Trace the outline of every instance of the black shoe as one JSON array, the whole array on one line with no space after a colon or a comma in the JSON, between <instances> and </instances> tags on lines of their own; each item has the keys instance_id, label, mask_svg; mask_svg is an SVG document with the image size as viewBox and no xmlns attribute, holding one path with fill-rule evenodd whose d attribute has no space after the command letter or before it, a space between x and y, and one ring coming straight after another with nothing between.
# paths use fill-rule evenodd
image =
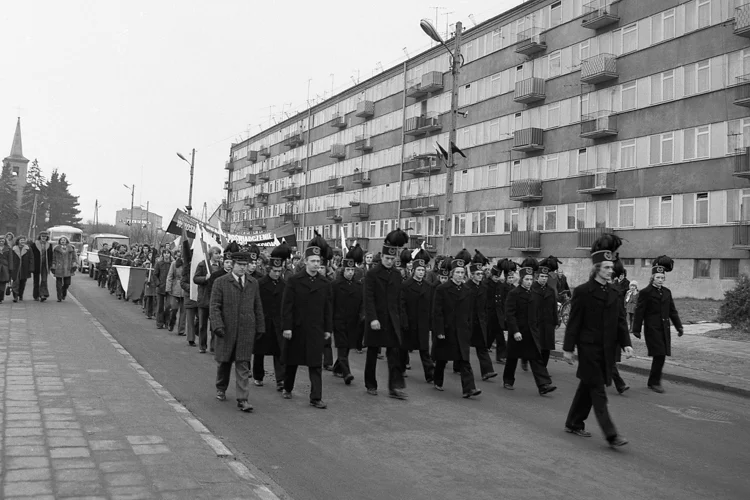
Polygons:
<instances>
[{"instance_id":1,"label":"black shoe","mask_svg":"<svg viewBox=\"0 0 750 500\"><path fill-rule=\"evenodd\" d=\"M631 388L627 385L624 386L620 387L619 387L616 389L619 394L622 394Z\"/></svg>"},{"instance_id":2,"label":"black shoe","mask_svg":"<svg viewBox=\"0 0 750 500\"><path fill-rule=\"evenodd\" d=\"M178 333L177 336L186 336L186 333Z\"/></svg>"},{"instance_id":3,"label":"black shoe","mask_svg":"<svg viewBox=\"0 0 750 500\"><path fill-rule=\"evenodd\" d=\"M282 395L283 399L292 399L292 393L288 391L284 390L283 389Z\"/></svg>"},{"instance_id":4,"label":"black shoe","mask_svg":"<svg viewBox=\"0 0 750 500\"><path fill-rule=\"evenodd\" d=\"M472 397L480 395L482 392L482 391L478 389L474 389L472 390L467 392L463 394L463 398L467 399Z\"/></svg>"},{"instance_id":5,"label":"black shoe","mask_svg":"<svg viewBox=\"0 0 750 500\"><path fill-rule=\"evenodd\" d=\"M42 302L44 302L48 299L45 297L43 297L39 299L41 303Z\"/></svg>"},{"instance_id":6,"label":"black shoe","mask_svg":"<svg viewBox=\"0 0 750 500\"><path fill-rule=\"evenodd\" d=\"M491 372L484 375L482 375L482 380L485 381L495 377L498 375L496 372Z\"/></svg>"},{"instance_id":7,"label":"black shoe","mask_svg":"<svg viewBox=\"0 0 750 500\"><path fill-rule=\"evenodd\" d=\"M435 384L434 383L434 388L439 391L444 391L444 389L441 385Z\"/></svg>"},{"instance_id":8,"label":"black shoe","mask_svg":"<svg viewBox=\"0 0 750 500\"><path fill-rule=\"evenodd\" d=\"M39 301L39 298L38 297L34 297L34 301Z\"/></svg>"},{"instance_id":9,"label":"black shoe","mask_svg":"<svg viewBox=\"0 0 750 500\"><path fill-rule=\"evenodd\" d=\"M377 396L378 394L378 393L377 389L369 388L366 389L367 394L374 396Z\"/></svg>"},{"instance_id":10,"label":"black shoe","mask_svg":"<svg viewBox=\"0 0 750 500\"><path fill-rule=\"evenodd\" d=\"M326 409L328 405L321 400L315 400L313 401L311 400L309 405L319 409Z\"/></svg>"},{"instance_id":11,"label":"black shoe","mask_svg":"<svg viewBox=\"0 0 750 500\"><path fill-rule=\"evenodd\" d=\"M172 332L174 328L174 325L168 325L167 329L168 329L169 332Z\"/></svg>"},{"instance_id":12,"label":"black shoe","mask_svg":"<svg viewBox=\"0 0 750 500\"><path fill-rule=\"evenodd\" d=\"M189 346L194 347L196 346L196 343L193 341L189 341L188 344Z\"/></svg>"},{"instance_id":13,"label":"black shoe","mask_svg":"<svg viewBox=\"0 0 750 500\"><path fill-rule=\"evenodd\" d=\"M251 412L253 411L253 407L248 401L244 400L242 401L238 401L237 405L241 411L246 412Z\"/></svg>"},{"instance_id":14,"label":"black shoe","mask_svg":"<svg viewBox=\"0 0 750 500\"><path fill-rule=\"evenodd\" d=\"M57 302L62 302L62 300L63 299L59 298L58 297Z\"/></svg>"},{"instance_id":15,"label":"black shoe","mask_svg":"<svg viewBox=\"0 0 750 500\"><path fill-rule=\"evenodd\" d=\"M514 390L514 386L513 385L508 383L504 383L503 385L504 389L510 390Z\"/></svg>"},{"instance_id":16,"label":"black shoe","mask_svg":"<svg viewBox=\"0 0 750 500\"><path fill-rule=\"evenodd\" d=\"M591 433L583 429L574 429L566 426L565 428L565 432L573 434L582 437L591 437L592 435Z\"/></svg>"},{"instance_id":17,"label":"black shoe","mask_svg":"<svg viewBox=\"0 0 750 500\"><path fill-rule=\"evenodd\" d=\"M384 355L382 354L378 354L377 357L377 359L381 360L385 359Z\"/></svg>"},{"instance_id":18,"label":"black shoe","mask_svg":"<svg viewBox=\"0 0 750 500\"><path fill-rule=\"evenodd\" d=\"M226 399L226 395L224 391L218 390L217 389L216 399L218 399L220 401L225 401Z\"/></svg>"},{"instance_id":19,"label":"black shoe","mask_svg":"<svg viewBox=\"0 0 750 500\"><path fill-rule=\"evenodd\" d=\"M409 396L402 390L394 389L396 390L393 390L389 391L389 397L396 399L402 400L406 400Z\"/></svg>"},{"instance_id":20,"label":"black shoe","mask_svg":"<svg viewBox=\"0 0 750 500\"><path fill-rule=\"evenodd\" d=\"M648 388L657 393L662 394L665 392L665 391L661 385L659 384L655 384L653 385L648 385Z\"/></svg>"},{"instance_id":21,"label":"black shoe","mask_svg":"<svg viewBox=\"0 0 750 500\"><path fill-rule=\"evenodd\" d=\"M324 365L323 368L326 371L332 371L333 369L332 365Z\"/></svg>"},{"instance_id":22,"label":"black shoe","mask_svg":"<svg viewBox=\"0 0 750 500\"><path fill-rule=\"evenodd\" d=\"M426 377L426 383L431 384L434 382L434 377L430 376L428 377Z\"/></svg>"},{"instance_id":23,"label":"black shoe","mask_svg":"<svg viewBox=\"0 0 750 500\"><path fill-rule=\"evenodd\" d=\"M283 383L279 384L277 384L276 388L277 392L282 392L283 390Z\"/></svg>"},{"instance_id":24,"label":"black shoe","mask_svg":"<svg viewBox=\"0 0 750 500\"><path fill-rule=\"evenodd\" d=\"M349 386L354 379L353 375L350 374L344 377L344 383Z\"/></svg>"},{"instance_id":25,"label":"black shoe","mask_svg":"<svg viewBox=\"0 0 750 500\"><path fill-rule=\"evenodd\" d=\"M264 384L263 380L253 379L253 384L258 387L262 387Z\"/></svg>"},{"instance_id":26,"label":"black shoe","mask_svg":"<svg viewBox=\"0 0 750 500\"><path fill-rule=\"evenodd\" d=\"M164 329L164 325L157 325L157 327L155 328L160 329Z\"/></svg>"},{"instance_id":27,"label":"black shoe","mask_svg":"<svg viewBox=\"0 0 750 500\"><path fill-rule=\"evenodd\" d=\"M505 359L496 359L495 363L496 362L498 364L503 364L504 366L505 362Z\"/></svg>"},{"instance_id":28,"label":"black shoe","mask_svg":"<svg viewBox=\"0 0 750 500\"><path fill-rule=\"evenodd\" d=\"M539 393L540 395L544 395L552 392L556 390L556 386L549 384L547 384L540 387L539 388Z\"/></svg>"},{"instance_id":29,"label":"black shoe","mask_svg":"<svg viewBox=\"0 0 750 500\"><path fill-rule=\"evenodd\" d=\"M521 363L522 369L523 371L527 372L529 368L528 367L528 362L526 361L522 361L522 365Z\"/></svg>"},{"instance_id":30,"label":"black shoe","mask_svg":"<svg viewBox=\"0 0 750 500\"><path fill-rule=\"evenodd\" d=\"M608 440L609 446L614 448L616 447L620 447L625 445L628 444L628 440L623 437L619 435L618 435L613 438L609 439Z\"/></svg>"},{"instance_id":31,"label":"black shoe","mask_svg":"<svg viewBox=\"0 0 750 500\"><path fill-rule=\"evenodd\" d=\"M13 300L14 303L17 303L18 301L17 297L16 299L15 297Z\"/></svg>"}]
</instances>

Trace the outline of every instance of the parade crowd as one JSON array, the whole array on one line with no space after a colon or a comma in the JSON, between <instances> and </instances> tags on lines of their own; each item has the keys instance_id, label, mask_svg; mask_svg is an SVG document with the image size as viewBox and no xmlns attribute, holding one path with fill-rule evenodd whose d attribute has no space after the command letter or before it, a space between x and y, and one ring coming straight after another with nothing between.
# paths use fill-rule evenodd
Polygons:
<instances>
[{"instance_id":1,"label":"parade crowd","mask_svg":"<svg viewBox=\"0 0 750 500\"><path fill-rule=\"evenodd\" d=\"M605 387L613 384L620 395L629 389L616 368L622 353L632 356L630 333L640 339L642 330L653 363L647 387L662 394L661 373L671 345L671 323L682 336L682 326L669 290L663 285L673 260L663 255L653 261L651 282L642 290L629 281L617 251L622 242L618 237L607 233L592 245L590 280L571 291L557 257L527 258L520 263L504 258L491 263L478 249L472 254L465 249L454 256L439 256L433 261L426 249L407 250L408 235L399 229L388 233L380 253L365 253L357 243L341 256L317 233L301 254L294 254L285 241L270 250L231 242L226 248L212 247L191 274L192 250L187 240L178 249L119 245L99 251L98 283L119 299L128 300L112 264L148 268L148 277L142 291L133 300L160 329L175 330L202 353L212 352L217 363L216 398L224 402L234 366L237 406L241 411L251 412L249 386L264 386L266 356L272 358L276 387L284 399L291 399L299 366L306 366L311 386L309 398L311 406L324 409L322 372L327 370L350 386L354 379L349 366L350 351L366 352L364 386L368 394L378 396L377 360L387 362L387 395L397 399L407 400L406 379L413 358L419 357L424 380L440 391L445 390L445 371L449 361L460 378L462 397L469 398L481 395L470 360L470 350L474 348L483 382L497 376L490 354L495 352L495 363L503 365L503 388L513 391L519 359L523 370L531 370L538 393L543 396L555 390L548 368L551 351L555 350L555 330L561 326L560 304L571 300L563 347L564 358L572 364L577 350L579 384L564 426L566 431L582 437L592 436L584 427L592 407L603 434L612 447L626 444L609 416ZM197 301L190 298L191 283L198 286Z\"/></svg>"}]
</instances>

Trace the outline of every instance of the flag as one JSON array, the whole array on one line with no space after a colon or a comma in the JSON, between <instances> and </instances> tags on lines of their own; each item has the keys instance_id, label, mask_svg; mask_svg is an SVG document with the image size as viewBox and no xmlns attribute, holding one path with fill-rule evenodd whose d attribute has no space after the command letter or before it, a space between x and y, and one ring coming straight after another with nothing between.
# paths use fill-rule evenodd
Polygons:
<instances>
[{"instance_id":1,"label":"flag","mask_svg":"<svg viewBox=\"0 0 750 500\"><path fill-rule=\"evenodd\" d=\"M436 142L437 149L438 151L438 155L441 156L446 162L448 159L448 153L440 144Z\"/></svg>"},{"instance_id":2,"label":"flag","mask_svg":"<svg viewBox=\"0 0 750 500\"><path fill-rule=\"evenodd\" d=\"M207 233L203 231L202 225L196 223L196 228L195 237L192 243L192 258L190 264L190 277L189 281L190 285L190 299L196 301L198 300L198 291L199 285L195 284L193 279L198 266L200 262L205 262L208 272L209 266L208 259L209 243L206 241Z\"/></svg>"},{"instance_id":3,"label":"flag","mask_svg":"<svg viewBox=\"0 0 750 500\"><path fill-rule=\"evenodd\" d=\"M423 240L420 246L414 249L411 254L412 259L415 259L420 250L425 249L425 246L426 240Z\"/></svg>"},{"instance_id":4,"label":"flag","mask_svg":"<svg viewBox=\"0 0 750 500\"><path fill-rule=\"evenodd\" d=\"M280 243L275 234L274 233L274 238L273 242L274 246L279 246L280 244Z\"/></svg>"},{"instance_id":5,"label":"flag","mask_svg":"<svg viewBox=\"0 0 750 500\"><path fill-rule=\"evenodd\" d=\"M148 269L142 268L137 268L126 266L114 265L122 287L125 292L125 299L138 298L143 290L147 277Z\"/></svg>"},{"instance_id":6,"label":"flag","mask_svg":"<svg viewBox=\"0 0 750 500\"><path fill-rule=\"evenodd\" d=\"M348 249L346 245L345 238L345 230L343 226L342 226L340 230L341 245L342 251L342 257L345 257L348 252Z\"/></svg>"},{"instance_id":7,"label":"flag","mask_svg":"<svg viewBox=\"0 0 750 500\"><path fill-rule=\"evenodd\" d=\"M463 158L466 158L466 155L452 142L450 142L451 150L451 154L456 153L460 154Z\"/></svg>"}]
</instances>

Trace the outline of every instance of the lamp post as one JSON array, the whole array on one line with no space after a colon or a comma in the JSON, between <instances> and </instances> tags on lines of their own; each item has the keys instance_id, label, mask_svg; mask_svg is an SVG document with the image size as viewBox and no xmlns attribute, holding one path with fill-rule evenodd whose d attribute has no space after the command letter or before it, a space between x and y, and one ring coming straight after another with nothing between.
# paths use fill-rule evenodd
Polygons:
<instances>
[{"instance_id":1,"label":"lamp post","mask_svg":"<svg viewBox=\"0 0 750 500\"><path fill-rule=\"evenodd\" d=\"M127 189L131 190L131 199L130 222L130 233L131 241L133 237L133 232L134 210L134 191L135 185L130 186L123 184L123 186Z\"/></svg>"},{"instance_id":2,"label":"lamp post","mask_svg":"<svg viewBox=\"0 0 750 500\"><path fill-rule=\"evenodd\" d=\"M195 150L193 147L192 152L191 160L188 162L187 158L178 152L176 153L178 157L186 162L190 165L190 176L189 197L189 201L186 207L188 215L191 215L192 209L192 200L193 186L194 172Z\"/></svg>"},{"instance_id":3,"label":"lamp post","mask_svg":"<svg viewBox=\"0 0 750 500\"><path fill-rule=\"evenodd\" d=\"M454 177L454 171L455 167L453 145L456 141L457 116L458 104L458 77L462 61L460 50L462 35L462 22L456 22L456 30L453 51L448 47L430 21L424 19L420 21L420 28L433 40L443 45L450 55L451 61L452 88L451 93L450 128L449 132L448 157L446 164L446 188L445 192L446 204L442 246L442 252L445 256L450 250L453 211Z\"/></svg>"}]
</instances>

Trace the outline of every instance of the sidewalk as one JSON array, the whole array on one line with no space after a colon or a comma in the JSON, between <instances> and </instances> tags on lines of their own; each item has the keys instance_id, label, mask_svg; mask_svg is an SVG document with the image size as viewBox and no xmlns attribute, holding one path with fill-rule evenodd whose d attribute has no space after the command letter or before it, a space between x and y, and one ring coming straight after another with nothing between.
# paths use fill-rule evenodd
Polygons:
<instances>
[{"instance_id":1,"label":"sidewalk","mask_svg":"<svg viewBox=\"0 0 750 500\"><path fill-rule=\"evenodd\" d=\"M0 438L0 497L8 500L18 498L54 499L75 497L120 499L161 498L165 499L234 498L271 500L278 498L265 486L215 437L138 364L71 296L64 303L27 301L14 304L7 301L0 306L0 425L2 431Z\"/></svg>"},{"instance_id":2,"label":"sidewalk","mask_svg":"<svg viewBox=\"0 0 750 500\"><path fill-rule=\"evenodd\" d=\"M715 323L684 324L684 337L678 337L676 331L672 329L672 356L667 358L663 374L663 380L690 384L709 389L726 391L750 398L750 342L746 342L716 339L699 335L707 331L723 328L727 326ZM648 376L651 364L644 341L637 339L631 335L635 356L629 359L623 357L618 366L619 370ZM552 356L562 357L562 344L564 333L564 327L556 331L557 350Z\"/></svg>"}]
</instances>

